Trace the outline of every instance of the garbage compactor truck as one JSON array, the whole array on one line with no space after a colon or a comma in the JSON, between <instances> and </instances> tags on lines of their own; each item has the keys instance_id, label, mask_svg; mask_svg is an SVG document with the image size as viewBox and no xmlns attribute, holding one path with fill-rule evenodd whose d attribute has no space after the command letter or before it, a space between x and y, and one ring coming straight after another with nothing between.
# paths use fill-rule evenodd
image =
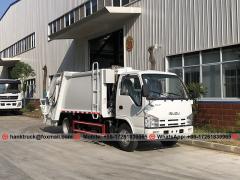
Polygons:
<instances>
[{"instance_id":1,"label":"garbage compactor truck","mask_svg":"<svg viewBox=\"0 0 240 180\"><path fill-rule=\"evenodd\" d=\"M44 122L49 125L56 126L62 126L64 134L73 133L80 133L100 136L109 133L115 133L119 135L132 134L144 135L146 137L154 135L180 135L185 136L193 134L192 117L192 105L193 101L189 99L184 85L178 76L175 74L157 71L141 71L130 68L114 69L99 69L98 63L93 63L92 71L86 72L65 72L54 76L47 94L47 98L43 100L41 105L44 116ZM120 138L118 142L120 149L127 151L133 151L137 148L138 141L134 141L129 138ZM161 142L168 145L174 145L177 141L165 141Z\"/></svg>"}]
</instances>

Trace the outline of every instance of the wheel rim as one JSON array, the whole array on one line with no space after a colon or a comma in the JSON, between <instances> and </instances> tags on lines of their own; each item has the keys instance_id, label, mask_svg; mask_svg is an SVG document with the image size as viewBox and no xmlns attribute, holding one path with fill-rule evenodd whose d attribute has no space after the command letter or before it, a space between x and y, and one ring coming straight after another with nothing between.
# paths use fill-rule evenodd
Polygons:
<instances>
[{"instance_id":1,"label":"wheel rim","mask_svg":"<svg viewBox=\"0 0 240 180\"><path fill-rule=\"evenodd\" d=\"M70 130L69 123L69 122L66 118L63 122L63 126L62 124L63 128L63 133L65 134L69 134L69 128Z\"/></svg>"},{"instance_id":2,"label":"wheel rim","mask_svg":"<svg viewBox=\"0 0 240 180\"><path fill-rule=\"evenodd\" d=\"M127 130L123 129L123 131L122 129L120 133L119 133L121 138L120 143L124 146L128 146L130 143L130 137L126 135L129 135L129 132Z\"/></svg>"}]
</instances>

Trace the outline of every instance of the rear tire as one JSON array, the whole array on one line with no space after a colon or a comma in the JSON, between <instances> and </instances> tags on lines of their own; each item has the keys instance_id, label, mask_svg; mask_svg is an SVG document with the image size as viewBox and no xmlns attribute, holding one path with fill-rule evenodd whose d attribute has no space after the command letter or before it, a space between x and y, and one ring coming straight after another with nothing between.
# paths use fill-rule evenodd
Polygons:
<instances>
[{"instance_id":1,"label":"rear tire","mask_svg":"<svg viewBox=\"0 0 240 180\"><path fill-rule=\"evenodd\" d=\"M162 145L165 146L171 147L177 144L177 141L161 141Z\"/></svg>"},{"instance_id":2,"label":"rear tire","mask_svg":"<svg viewBox=\"0 0 240 180\"><path fill-rule=\"evenodd\" d=\"M130 127L126 124L122 124L119 128L119 131L118 132L120 136L120 138L118 142L118 144L120 148L121 149L128 152L132 152L137 148L138 144L138 142L136 141L131 141L129 137L125 137L123 136L132 134L132 131Z\"/></svg>"},{"instance_id":3,"label":"rear tire","mask_svg":"<svg viewBox=\"0 0 240 180\"><path fill-rule=\"evenodd\" d=\"M71 120L68 118L64 118L62 124L62 130L65 135L71 134L72 132L72 127Z\"/></svg>"}]
</instances>

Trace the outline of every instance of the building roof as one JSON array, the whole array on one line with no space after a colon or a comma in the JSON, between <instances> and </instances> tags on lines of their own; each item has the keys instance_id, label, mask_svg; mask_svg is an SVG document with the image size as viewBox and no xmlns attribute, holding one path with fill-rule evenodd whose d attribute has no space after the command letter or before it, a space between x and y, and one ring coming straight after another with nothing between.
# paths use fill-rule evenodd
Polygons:
<instances>
[{"instance_id":1,"label":"building roof","mask_svg":"<svg viewBox=\"0 0 240 180\"><path fill-rule=\"evenodd\" d=\"M14 5L20 1L21 0L16 0L16 1L10 4L9 7L8 7L0 18L0 22L1 21L10 8Z\"/></svg>"}]
</instances>

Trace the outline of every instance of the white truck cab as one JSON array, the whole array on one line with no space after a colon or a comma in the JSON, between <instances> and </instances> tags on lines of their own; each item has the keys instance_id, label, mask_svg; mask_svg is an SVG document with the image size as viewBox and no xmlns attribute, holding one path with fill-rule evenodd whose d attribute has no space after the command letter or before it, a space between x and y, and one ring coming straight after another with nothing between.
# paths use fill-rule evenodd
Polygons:
<instances>
[{"instance_id":1,"label":"white truck cab","mask_svg":"<svg viewBox=\"0 0 240 180\"><path fill-rule=\"evenodd\" d=\"M129 123L134 134L167 134L171 135L186 134L193 134L192 119L192 107L193 101L189 99L184 85L180 79L175 74L156 71L128 71L130 72L120 74L117 91L116 104L116 119L125 119Z\"/></svg>"},{"instance_id":2,"label":"white truck cab","mask_svg":"<svg viewBox=\"0 0 240 180\"><path fill-rule=\"evenodd\" d=\"M5 79L0 79L0 110L2 110L9 111L7 110L15 111L19 111L22 107L22 100L21 87L21 83L19 80Z\"/></svg>"},{"instance_id":3,"label":"white truck cab","mask_svg":"<svg viewBox=\"0 0 240 180\"><path fill-rule=\"evenodd\" d=\"M120 135L135 134L146 136L151 135L176 135L187 136L193 134L192 117L192 107L193 101L189 99L184 85L180 78L175 74L157 71L138 71L131 68L113 69L98 69L98 64L93 64L92 71L79 73L75 72L65 72L61 74L57 74L53 79L48 92L47 98L41 101L41 105L44 116L44 122L49 125L62 126L64 134L73 133L77 133L103 135L110 133L116 133ZM136 149L138 142L127 138L118 140L120 148L127 151L132 151ZM163 143L170 145L174 145L177 141L163 141Z\"/></svg>"}]
</instances>

